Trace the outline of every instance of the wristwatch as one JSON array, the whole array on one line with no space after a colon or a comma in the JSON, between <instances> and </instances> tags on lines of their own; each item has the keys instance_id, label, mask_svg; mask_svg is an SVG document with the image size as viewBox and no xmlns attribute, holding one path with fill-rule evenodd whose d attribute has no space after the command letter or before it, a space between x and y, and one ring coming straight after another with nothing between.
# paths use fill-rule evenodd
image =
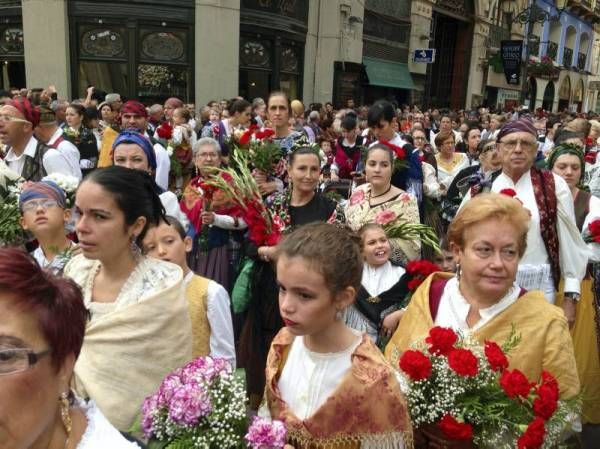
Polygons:
<instances>
[{"instance_id":1,"label":"wristwatch","mask_svg":"<svg viewBox=\"0 0 600 449\"><path fill-rule=\"evenodd\" d=\"M564 297L572 300L576 302L578 302L580 298L580 296L578 293L572 292L565 292L564 295Z\"/></svg>"}]
</instances>

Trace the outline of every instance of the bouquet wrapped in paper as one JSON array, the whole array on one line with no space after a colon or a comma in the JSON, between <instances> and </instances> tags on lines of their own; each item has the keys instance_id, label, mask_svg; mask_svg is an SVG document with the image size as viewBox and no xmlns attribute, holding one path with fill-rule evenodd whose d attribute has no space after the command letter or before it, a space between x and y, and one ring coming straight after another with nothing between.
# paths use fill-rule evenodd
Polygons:
<instances>
[{"instance_id":1,"label":"bouquet wrapped in paper","mask_svg":"<svg viewBox=\"0 0 600 449\"><path fill-rule=\"evenodd\" d=\"M551 449L558 443L571 417L575 416L580 407L580 399L576 398L566 401L560 400L558 383L552 374L544 371L539 382L533 382L517 369L509 370L507 353L518 344L520 339L514 330L502 347L491 341L486 341L484 346L448 328L433 327L425 341L417 342L412 349L405 351L399 361L400 370L408 386L407 398L413 424L421 437L430 441L443 440L446 447L473 447L501 449Z\"/></svg>"}]
</instances>

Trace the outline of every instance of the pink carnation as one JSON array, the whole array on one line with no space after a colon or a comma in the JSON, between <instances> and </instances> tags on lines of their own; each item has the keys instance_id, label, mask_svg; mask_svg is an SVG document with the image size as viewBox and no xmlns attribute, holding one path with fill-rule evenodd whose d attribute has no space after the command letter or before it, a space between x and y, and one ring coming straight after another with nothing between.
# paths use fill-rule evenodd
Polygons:
<instances>
[{"instance_id":1,"label":"pink carnation","mask_svg":"<svg viewBox=\"0 0 600 449\"><path fill-rule=\"evenodd\" d=\"M362 189L358 189L354 191L354 192L351 196L349 202L350 200L350 205L353 206L363 202L365 198L365 194L363 190Z\"/></svg>"},{"instance_id":2,"label":"pink carnation","mask_svg":"<svg viewBox=\"0 0 600 449\"><path fill-rule=\"evenodd\" d=\"M191 381L199 381L204 380L209 383L222 373L230 374L232 370L231 366L228 361L222 358L215 358L207 356L203 357L198 357L190 362L181 369L181 379L183 383L187 383Z\"/></svg>"},{"instance_id":3,"label":"pink carnation","mask_svg":"<svg viewBox=\"0 0 600 449\"><path fill-rule=\"evenodd\" d=\"M178 425L191 426L196 425L200 419L210 413L212 409L212 405L208 394L200 383L189 383L180 387L174 392L169 405L169 416L172 421Z\"/></svg>"},{"instance_id":4,"label":"pink carnation","mask_svg":"<svg viewBox=\"0 0 600 449\"><path fill-rule=\"evenodd\" d=\"M375 218L375 223L383 226L388 224L394 221L397 217L396 213L391 210L383 210L378 213Z\"/></svg>"},{"instance_id":5,"label":"pink carnation","mask_svg":"<svg viewBox=\"0 0 600 449\"><path fill-rule=\"evenodd\" d=\"M283 422L277 420L271 421L255 416L249 428L245 438L250 448L255 449L280 449L284 447L286 442L286 430Z\"/></svg>"}]
</instances>

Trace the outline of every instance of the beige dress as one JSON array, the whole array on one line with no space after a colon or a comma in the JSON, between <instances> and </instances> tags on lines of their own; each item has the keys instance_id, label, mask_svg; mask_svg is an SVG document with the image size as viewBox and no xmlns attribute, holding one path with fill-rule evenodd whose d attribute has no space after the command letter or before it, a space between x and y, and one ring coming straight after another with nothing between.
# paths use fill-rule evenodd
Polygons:
<instances>
[{"instance_id":1,"label":"beige dress","mask_svg":"<svg viewBox=\"0 0 600 449\"><path fill-rule=\"evenodd\" d=\"M183 272L177 265L143 256L113 303L94 303L92 296L94 280L100 267L100 261L87 259L82 255L77 255L65 267L64 275L73 279L82 287L84 302L91 315L86 331L81 352L75 366L73 388L80 397L93 400L112 425L121 431L128 431L138 416L144 398L154 393L166 375L190 360L192 356L191 323L183 288Z\"/></svg>"}]
</instances>

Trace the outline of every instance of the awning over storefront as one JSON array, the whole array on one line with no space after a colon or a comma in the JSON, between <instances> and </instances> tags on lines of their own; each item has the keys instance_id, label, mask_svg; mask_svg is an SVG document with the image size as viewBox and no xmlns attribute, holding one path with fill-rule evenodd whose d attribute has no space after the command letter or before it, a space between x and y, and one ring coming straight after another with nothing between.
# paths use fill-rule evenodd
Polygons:
<instances>
[{"instance_id":1,"label":"awning over storefront","mask_svg":"<svg viewBox=\"0 0 600 449\"><path fill-rule=\"evenodd\" d=\"M375 58L363 57L363 63L366 67L366 71L369 79L369 84L375 86L388 87L411 90L416 88L406 63L398 63Z\"/></svg>"}]
</instances>

